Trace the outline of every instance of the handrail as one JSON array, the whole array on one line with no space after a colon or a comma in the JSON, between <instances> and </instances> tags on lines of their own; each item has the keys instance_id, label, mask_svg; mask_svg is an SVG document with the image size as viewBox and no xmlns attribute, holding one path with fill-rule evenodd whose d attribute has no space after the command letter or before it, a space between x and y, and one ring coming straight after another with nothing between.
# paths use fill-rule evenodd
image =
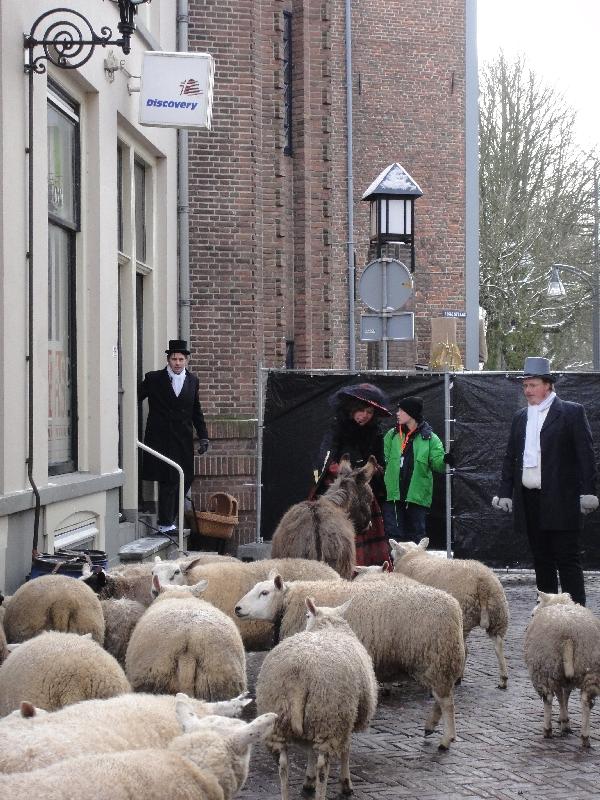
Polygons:
<instances>
[{"instance_id":1,"label":"handrail","mask_svg":"<svg viewBox=\"0 0 600 800\"><path fill-rule=\"evenodd\" d=\"M180 465L162 454L146 445L138 440L136 445L140 448L166 463L177 470L179 474L179 502L178 525L179 550L183 552L184 548L183 526L184 520L184 472Z\"/></svg>"}]
</instances>

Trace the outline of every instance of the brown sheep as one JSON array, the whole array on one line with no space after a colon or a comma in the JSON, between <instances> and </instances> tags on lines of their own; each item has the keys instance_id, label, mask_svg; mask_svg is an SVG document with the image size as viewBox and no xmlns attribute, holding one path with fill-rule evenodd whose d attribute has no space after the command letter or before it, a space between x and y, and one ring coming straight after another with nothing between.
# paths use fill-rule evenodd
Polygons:
<instances>
[{"instance_id":1,"label":"brown sheep","mask_svg":"<svg viewBox=\"0 0 600 800\"><path fill-rule=\"evenodd\" d=\"M365 466L353 471L348 457L344 456L340 462L338 477L325 494L313 501L304 501L294 505L283 516L273 536L271 558L301 558L323 561L336 570L342 578L351 579L355 564L355 532L367 529L371 519L370 511L373 495L369 483L377 467L377 461L371 456Z\"/></svg>"}]
</instances>

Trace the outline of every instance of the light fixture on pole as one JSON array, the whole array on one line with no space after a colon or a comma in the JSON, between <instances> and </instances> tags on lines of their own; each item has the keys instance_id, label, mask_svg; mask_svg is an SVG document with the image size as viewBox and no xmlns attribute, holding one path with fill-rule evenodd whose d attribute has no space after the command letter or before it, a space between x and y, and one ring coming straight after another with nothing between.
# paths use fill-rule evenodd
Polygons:
<instances>
[{"instance_id":1,"label":"light fixture on pole","mask_svg":"<svg viewBox=\"0 0 600 800\"><path fill-rule=\"evenodd\" d=\"M594 370L600 370L600 288L599 284L600 276L598 265L595 265L595 272L591 273L578 267L561 263L552 264L547 290L547 296L553 298L566 297L566 291L559 274L562 270L576 275L590 290L592 301L592 361Z\"/></svg>"}]
</instances>

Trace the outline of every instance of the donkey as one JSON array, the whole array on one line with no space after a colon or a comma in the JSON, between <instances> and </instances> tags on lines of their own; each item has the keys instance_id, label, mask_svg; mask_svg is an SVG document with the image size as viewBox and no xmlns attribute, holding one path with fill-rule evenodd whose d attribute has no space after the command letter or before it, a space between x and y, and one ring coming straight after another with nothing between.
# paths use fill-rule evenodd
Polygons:
<instances>
[{"instance_id":1,"label":"donkey","mask_svg":"<svg viewBox=\"0 0 600 800\"><path fill-rule=\"evenodd\" d=\"M271 554L272 559L290 557L323 561L337 571L342 578L351 579L355 561L355 533L365 531L371 523L371 506L373 494L369 483L377 468L377 460L371 456L364 467L352 471L349 457L345 455L340 459L337 478L324 495L315 500L303 501L294 505L284 514L273 536Z\"/></svg>"}]
</instances>

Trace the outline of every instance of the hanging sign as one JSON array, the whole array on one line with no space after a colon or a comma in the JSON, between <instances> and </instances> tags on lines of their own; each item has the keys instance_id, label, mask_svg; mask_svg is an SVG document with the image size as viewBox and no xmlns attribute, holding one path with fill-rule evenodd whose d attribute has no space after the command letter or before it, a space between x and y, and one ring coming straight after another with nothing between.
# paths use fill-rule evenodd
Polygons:
<instances>
[{"instance_id":1,"label":"hanging sign","mask_svg":"<svg viewBox=\"0 0 600 800\"><path fill-rule=\"evenodd\" d=\"M192 128L211 128L214 73L214 59L209 53L189 53L145 52L143 60L140 94L139 121L141 125L163 127Z\"/></svg>"}]
</instances>

